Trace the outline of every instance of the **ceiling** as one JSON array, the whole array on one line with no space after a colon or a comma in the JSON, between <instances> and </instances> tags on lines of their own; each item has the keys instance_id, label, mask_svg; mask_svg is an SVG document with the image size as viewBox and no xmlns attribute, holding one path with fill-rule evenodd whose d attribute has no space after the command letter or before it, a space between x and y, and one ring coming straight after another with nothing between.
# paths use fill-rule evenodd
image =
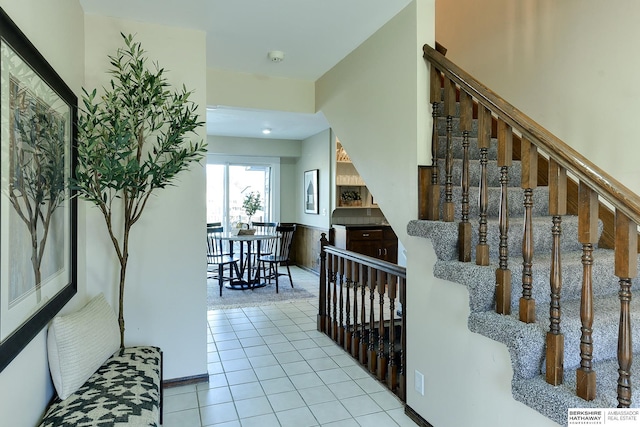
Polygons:
<instances>
[{"instance_id":1,"label":"ceiling","mask_svg":"<svg viewBox=\"0 0 640 427\"><path fill-rule=\"evenodd\" d=\"M171 26L199 29L206 32L207 67L268 76L315 81L335 65L407 5L412 0L107 0L79 0L86 14L104 15ZM323 115L257 110L223 106L207 109L207 134L212 135L288 139L303 139L330 127ZM268 58L268 52L273 50L284 51L284 61L274 62ZM273 130L267 137L260 131L266 127Z\"/></svg>"}]
</instances>

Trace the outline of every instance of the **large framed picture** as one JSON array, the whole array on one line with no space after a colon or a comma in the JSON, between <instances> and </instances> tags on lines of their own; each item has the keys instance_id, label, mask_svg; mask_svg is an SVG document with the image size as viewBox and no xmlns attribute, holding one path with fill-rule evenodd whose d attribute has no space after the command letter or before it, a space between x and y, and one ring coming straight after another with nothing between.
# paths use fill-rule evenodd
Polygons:
<instances>
[{"instance_id":1,"label":"large framed picture","mask_svg":"<svg viewBox=\"0 0 640 427\"><path fill-rule=\"evenodd\" d=\"M4 369L45 326L77 291L76 201L69 184L76 162L76 142L77 97L2 9L0 9L0 226L0 371Z\"/></svg>"},{"instance_id":2,"label":"large framed picture","mask_svg":"<svg viewBox=\"0 0 640 427\"><path fill-rule=\"evenodd\" d=\"M318 168L313 170L305 171L304 174L304 212L311 214L319 214L318 193L318 176L319 172Z\"/></svg>"}]
</instances>

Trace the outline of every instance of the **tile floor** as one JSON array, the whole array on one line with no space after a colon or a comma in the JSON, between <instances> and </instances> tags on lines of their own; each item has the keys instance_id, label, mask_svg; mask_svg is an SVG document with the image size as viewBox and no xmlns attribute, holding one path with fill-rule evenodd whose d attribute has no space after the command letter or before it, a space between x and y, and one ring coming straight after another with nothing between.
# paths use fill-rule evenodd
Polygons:
<instances>
[{"instance_id":1,"label":"tile floor","mask_svg":"<svg viewBox=\"0 0 640 427\"><path fill-rule=\"evenodd\" d=\"M316 330L316 301L301 301L235 309L213 310L208 312L208 368L210 377L208 383L165 389L164 427L216 426L221 427L281 426L285 427L330 426L336 427L363 426L379 427L392 426L413 426L417 425L405 415L402 403L330 339Z\"/></svg>"}]
</instances>

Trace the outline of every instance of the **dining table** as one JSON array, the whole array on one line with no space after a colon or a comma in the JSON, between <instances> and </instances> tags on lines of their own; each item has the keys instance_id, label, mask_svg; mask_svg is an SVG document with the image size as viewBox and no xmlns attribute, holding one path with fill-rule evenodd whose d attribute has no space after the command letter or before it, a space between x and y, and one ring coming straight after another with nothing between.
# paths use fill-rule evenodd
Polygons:
<instances>
[{"instance_id":1,"label":"dining table","mask_svg":"<svg viewBox=\"0 0 640 427\"><path fill-rule=\"evenodd\" d=\"M229 281L225 286L226 288L238 290L250 288L264 287L268 283L261 281L260 270L256 264L255 273L252 277L252 253L260 254L262 242L269 240L277 239L278 235L272 234L230 234L225 233L221 239L229 242L229 253L232 257L234 253L234 242L239 242L240 267L239 265L241 277L236 280ZM252 252L254 242L256 242L256 247L255 252Z\"/></svg>"}]
</instances>

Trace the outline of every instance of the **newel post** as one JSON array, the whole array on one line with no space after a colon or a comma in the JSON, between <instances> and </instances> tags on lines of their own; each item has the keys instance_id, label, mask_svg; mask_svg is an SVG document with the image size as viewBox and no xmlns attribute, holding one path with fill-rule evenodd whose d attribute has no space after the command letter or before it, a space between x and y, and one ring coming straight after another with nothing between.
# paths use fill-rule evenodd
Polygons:
<instances>
[{"instance_id":1,"label":"newel post","mask_svg":"<svg viewBox=\"0 0 640 427\"><path fill-rule=\"evenodd\" d=\"M325 327L326 325L326 288L327 284L326 271L326 257L325 246L329 243L326 237L326 233L322 233L320 241L320 266L319 289L319 304L317 320L317 329L322 332L327 332Z\"/></svg>"}]
</instances>

